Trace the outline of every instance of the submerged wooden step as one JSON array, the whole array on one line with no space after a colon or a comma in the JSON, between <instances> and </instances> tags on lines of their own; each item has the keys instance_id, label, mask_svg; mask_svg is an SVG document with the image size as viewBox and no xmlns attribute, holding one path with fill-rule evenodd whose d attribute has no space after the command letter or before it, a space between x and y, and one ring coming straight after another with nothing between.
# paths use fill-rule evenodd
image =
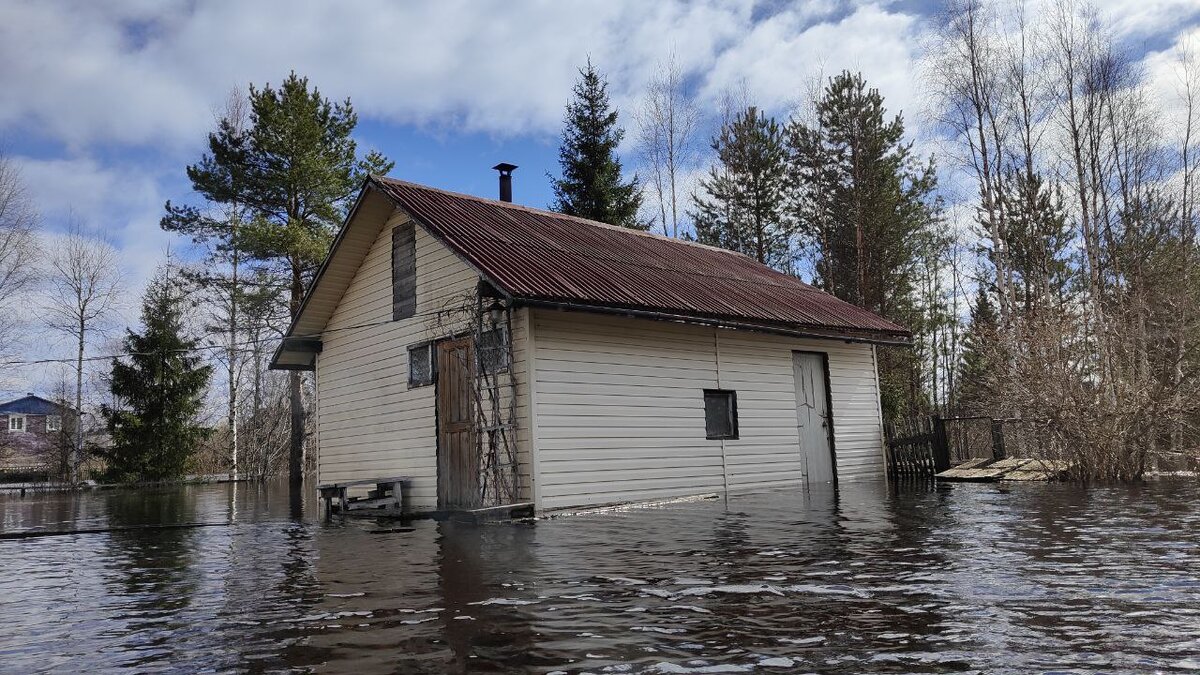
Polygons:
<instances>
[{"instance_id":1,"label":"submerged wooden step","mask_svg":"<svg viewBox=\"0 0 1200 675\"><path fill-rule=\"evenodd\" d=\"M955 469L977 469L985 467L993 463L995 460L991 458L970 458L964 462L953 467Z\"/></svg>"}]
</instances>

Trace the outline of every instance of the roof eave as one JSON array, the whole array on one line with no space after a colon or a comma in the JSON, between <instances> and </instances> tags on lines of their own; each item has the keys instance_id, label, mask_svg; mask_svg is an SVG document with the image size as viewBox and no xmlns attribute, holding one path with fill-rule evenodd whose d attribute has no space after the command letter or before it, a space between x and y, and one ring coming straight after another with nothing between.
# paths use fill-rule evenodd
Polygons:
<instances>
[{"instance_id":1,"label":"roof eave","mask_svg":"<svg viewBox=\"0 0 1200 675\"><path fill-rule=\"evenodd\" d=\"M912 334L906 331L898 332L868 329L849 329L827 326L808 326L797 324L777 324L749 321L736 318L697 314L690 314L635 308L609 306L527 297L513 298L518 305L570 311L576 311L678 322L783 335L793 337L832 340L853 343L911 347L913 343Z\"/></svg>"}]
</instances>

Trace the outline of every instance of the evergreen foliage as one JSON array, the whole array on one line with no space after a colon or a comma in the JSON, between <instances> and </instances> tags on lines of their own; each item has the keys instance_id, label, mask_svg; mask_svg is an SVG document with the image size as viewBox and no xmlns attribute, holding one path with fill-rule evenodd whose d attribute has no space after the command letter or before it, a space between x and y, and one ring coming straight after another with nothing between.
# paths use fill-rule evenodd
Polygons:
<instances>
[{"instance_id":1,"label":"evergreen foliage","mask_svg":"<svg viewBox=\"0 0 1200 675\"><path fill-rule=\"evenodd\" d=\"M785 217L787 165L787 155L783 131L777 122L751 105L726 123L712 143L717 162L700 184L702 195L695 195L693 217L697 241L743 253L765 264L784 270L790 270L791 257L789 228Z\"/></svg>"},{"instance_id":2,"label":"evergreen foliage","mask_svg":"<svg viewBox=\"0 0 1200 675\"><path fill-rule=\"evenodd\" d=\"M149 287L144 298L142 311L143 333L128 331L124 341L125 357L113 360L110 385L115 403L101 408L112 442L112 448L100 452L107 461L110 479L125 482L179 480L186 472L189 461L208 431L197 422L212 369L194 352L200 342L185 333L185 298L178 280L165 269Z\"/></svg>"},{"instance_id":3,"label":"evergreen foliage","mask_svg":"<svg viewBox=\"0 0 1200 675\"><path fill-rule=\"evenodd\" d=\"M970 312L970 321L963 342L962 356L958 365L956 408L963 413L987 413L994 402L991 380L995 365L992 361L997 345L999 325L998 316L987 294L983 289L979 289Z\"/></svg>"},{"instance_id":4,"label":"evergreen foliage","mask_svg":"<svg viewBox=\"0 0 1200 675\"><path fill-rule=\"evenodd\" d=\"M936 231L942 205L934 195L937 184L933 161L921 162L913 155L900 114L889 119L879 90L868 88L862 76L846 71L830 79L815 106L814 119L807 123L797 118L789 122L790 175L798 233L813 253L816 286L920 333L927 315L918 302L917 281L924 264L943 243ZM913 352L885 348L880 355L881 394L885 417L924 412L929 404L920 382L920 360Z\"/></svg>"},{"instance_id":5,"label":"evergreen foliage","mask_svg":"<svg viewBox=\"0 0 1200 675\"><path fill-rule=\"evenodd\" d=\"M186 170L195 190L213 204L237 204L246 209L249 220L240 230L235 243L258 263L274 268L290 289L289 304L293 317L299 306L305 284L324 258L335 230L344 218L363 179L370 174L385 174L394 165L375 150L357 160L357 146L351 135L358 121L349 100L334 104L293 71L278 89L250 87L250 119L246 128L225 119L209 137L209 153ZM225 224L206 218L194 208L168 205L162 227L201 239L223 233Z\"/></svg>"},{"instance_id":6,"label":"evergreen foliage","mask_svg":"<svg viewBox=\"0 0 1200 675\"><path fill-rule=\"evenodd\" d=\"M862 75L845 72L830 79L817 105L814 125L793 120L789 126L793 180L797 190L797 220L800 232L816 249L816 283L826 291L892 319L903 319L913 294L913 276L923 241L939 216L932 196L937 184L932 162L921 164L911 153L911 143L904 142L904 125L900 115L887 119L882 97L876 89L868 89Z\"/></svg>"},{"instance_id":7,"label":"evergreen foliage","mask_svg":"<svg viewBox=\"0 0 1200 675\"><path fill-rule=\"evenodd\" d=\"M637 176L623 182L621 163L616 153L625 131L617 126L618 112L611 107L607 92L607 82L589 60L573 90L574 98L567 106L559 154L562 178L551 178L555 196L553 209L562 213L620 226L643 230L649 229L649 223L637 219L642 197Z\"/></svg>"},{"instance_id":8,"label":"evergreen foliage","mask_svg":"<svg viewBox=\"0 0 1200 675\"><path fill-rule=\"evenodd\" d=\"M197 210L168 206L162 226L200 238L223 234L233 240L228 243L272 276L275 283L288 289L287 301L290 318L297 316L306 286L325 257L335 231L345 217L366 175L387 173L394 164L374 150L357 160L357 146L351 135L358 121L349 100L334 104L293 71L278 89L249 87L250 113L246 126L225 118L209 139L209 151L198 164L187 168L194 189L210 202L243 208L248 221L235 229L221 230L222 223L207 220ZM290 479L297 495L302 478L304 412L300 373L294 372L288 377L291 403Z\"/></svg>"},{"instance_id":9,"label":"evergreen foliage","mask_svg":"<svg viewBox=\"0 0 1200 675\"><path fill-rule=\"evenodd\" d=\"M1010 282L1015 301L1027 316L1040 308L1061 306L1067 296L1070 269L1068 262L1071 231L1061 190L1047 186L1040 175L1022 171L1010 173L1005 182L1008 187L1003 194L1001 202L1006 215L1004 236L1007 268L1014 279ZM994 253L989 250L984 252L995 264Z\"/></svg>"}]
</instances>

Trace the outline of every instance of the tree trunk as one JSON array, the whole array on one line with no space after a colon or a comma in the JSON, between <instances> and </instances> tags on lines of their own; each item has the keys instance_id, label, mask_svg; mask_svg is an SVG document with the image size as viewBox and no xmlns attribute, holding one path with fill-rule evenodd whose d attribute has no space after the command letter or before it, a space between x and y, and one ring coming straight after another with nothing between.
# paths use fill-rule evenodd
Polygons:
<instances>
[{"instance_id":1,"label":"tree trunk","mask_svg":"<svg viewBox=\"0 0 1200 675\"><path fill-rule=\"evenodd\" d=\"M291 423L289 465L289 484L293 498L302 491L303 480L304 432L305 415L303 407L301 373L297 371L290 371L289 377Z\"/></svg>"},{"instance_id":2,"label":"tree trunk","mask_svg":"<svg viewBox=\"0 0 1200 675\"><path fill-rule=\"evenodd\" d=\"M83 375L83 366L86 324L81 320L79 326L76 369L75 424L75 441L72 448L69 464L70 482L74 484L80 483L80 467L82 455L83 443L82 387Z\"/></svg>"},{"instance_id":3,"label":"tree trunk","mask_svg":"<svg viewBox=\"0 0 1200 675\"><path fill-rule=\"evenodd\" d=\"M289 375L290 409L290 426L289 481L291 500L294 507L300 503L303 486L304 432L305 415L302 398L301 372L292 370ZM293 264L290 305L290 316L294 321L299 312L303 294L302 270L298 264Z\"/></svg>"},{"instance_id":4,"label":"tree trunk","mask_svg":"<svg viewBox=\"0 0 1200 675\"><path fill-rule=\"evenodd\" d=\"M228 422L230 433L231 478L236 481L238 477L238 443L237 396L238 392L237 373L237 361L238 355L237 342L238 262L238 252L235 247L233 251L230 296L229 328L230 336L227 362L228 366ZM236 222L233 231L233 237L236 237Z\"/></svg>"}]
</instances>

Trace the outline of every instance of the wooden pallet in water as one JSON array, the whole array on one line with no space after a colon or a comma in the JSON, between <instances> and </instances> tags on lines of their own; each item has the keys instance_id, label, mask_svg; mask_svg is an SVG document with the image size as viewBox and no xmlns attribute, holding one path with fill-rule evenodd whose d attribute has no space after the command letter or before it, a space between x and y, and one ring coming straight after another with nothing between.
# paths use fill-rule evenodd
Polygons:
<instances>
[{"instance_id":1,"label":"wooden pallet in water","mask_svg":"<svg viewBox=\"0 0 1200 675\"><path fill-rule=\"evenodd\" d=\"M1030 460L1018 469L1007 473L1000 479L1015 481L1049 481L1062 480L1067 477L1072 466L1069 462L1058 460L1036 460Z\"/></svg>"},{"instance_id":2,"label":"wooden pallet in water","mask_svg":"<svg viewBox=\"0 0 1200 675\"><path fill-rule=\"evenodd\" d=\"M991 482L1002 480L1025 481L1039 481L1062 480L1069 474L1072 465L1068 462L1056 460L1043 460L1020 458L1007 458L1002 460L994 461L987 459L972 459L955 467L937 474L936 478L950 481Z\"/></svg>"}]
</instances>

